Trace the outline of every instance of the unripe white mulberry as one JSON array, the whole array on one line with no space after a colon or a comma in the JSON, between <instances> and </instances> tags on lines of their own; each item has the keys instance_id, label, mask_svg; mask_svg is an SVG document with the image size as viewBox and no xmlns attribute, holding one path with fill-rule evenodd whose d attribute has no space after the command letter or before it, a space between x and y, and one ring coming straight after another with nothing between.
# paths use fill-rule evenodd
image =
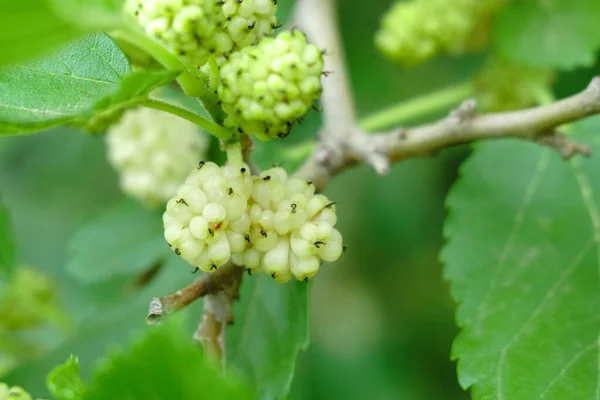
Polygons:
<instances>
[{"instance_id":1,"label":"unripe white mulberry","mask_svg":"<svg viewBox=\"0 0 600 400\"><path fill-rule=\"evenodd\" d=\"M335 262L343 253L342 236L334 227L336 222L335 205L322 195L315 195L313 185L299 178L293 177L289 178L283 168L273 168L253 177L254 183L250 205L249 215L251 220L250 235L252 265L244 264L246 268L252 271L267 273L279 282L287 282L293 276L299 280L307 280L318 272L322 261ZM258 255L260 262L255 262Z\"/></svg>"},{"instance_id":2,"label":"unripe white mulberry","mask_svg":"<svg viewBox=\"0 0 600 400\"><path fill-rule=\"evenodd\" d=\"M227 21L225 29L234 44L238 49L256 44L261 39L272 34L273 30L277 25L277 20L275 16L277 9L277 0L224 0L222 6Z\"/></svg>"},{"instance_id":3,"label":"unripe white mulberry","mask_svg":"<svg viewBox=\"0 0 600 400\"><path fill-rule=\"evenodd\" d=\"M0 400L33 400L30 394L20 387L14 386L16 387L10 387L4 383L0 383Z\"/></svg>"},{"instance_id":4,"label":"unripe white mulberry","mask_svg":"<svg viewBox=\"0 0 600 400\"><path fill-rule=\"evenodd\" d=\"M257 176L250 176L248 167L230 165L220 168L214 163L204 163L191 174L175 196L168 203L163 218L166 239L175 252L194 266L208 272L218 269L230 260L235 264L255 273L266 272L279 282L288 282L292 276L300 280L306 280L315 275L323 261L333 262L339 258L343 251L341 233L334 228L336 222L335 205L322 195L315 195L315 189L312 184L295 177L289 178L283 168L275 168L265 171Z\"/></svg>"},{"instance_id":5,"label":"unripe white mulberry","mask_svg":"<svg viewBox=\"0 0 600 400\"><path fill-rule=\"evenodd\" d=\"M176 193L190 171L203 157L208 145L208 138L200 132L195 124L168 113L146 108L127 110L120 122L108 129L106 138L109 161L120 174L120 183L124 192L151 205L163 204Z\"/></svg>"},{"instance_id":6,"label":"unripe white mulberry","mask_svg":"<svg viewBox=\"0 0 600 400\"><path fill-rule=\"evenodd\" d=\"M230 52L233 48L234 43L224 29L226 17L218 1L214 0L128 0L126 4L126 11L135 17L145 31L147 35L159 41L173 53L198 66L205 64L211 54L221 55Z\"/></svg>"},{"instance_id":7,"label":"unripe white mulberry","mask_svg":"<svg viewBox=\"0 0 600 400\"><path fill-rule=\"evenodd\" d=\"M307 43L305 35L298 31L281 32L276 38L264 38L255 46L246 47L235 53L221 66L218 93L223 108L228 115L224 124L236 128L244 133L255 135L262 140L285 137L290 131L294 123L305 114L322 92L320 79L323 69L322 52L314 45Z\"/></svg>"},{"instance_id":8,"label":"unripe white mulberry","mask_svg":"<svg viewBox=\"0 0 600 400\"><path fill-rule=\"evenodd\" d=\"M244 165L238 166L228 165L222 168L213 163L200 163L199 167L190 174L175 196L169 200L163 218L166 239L173 251L194 266L208 272L215 270L227 263L233 254L243 254L247 244L246 236L250 227L250 220L246 213L248 202L252 192L252 181L248 167Z\"/></svg>"}]
</instances>

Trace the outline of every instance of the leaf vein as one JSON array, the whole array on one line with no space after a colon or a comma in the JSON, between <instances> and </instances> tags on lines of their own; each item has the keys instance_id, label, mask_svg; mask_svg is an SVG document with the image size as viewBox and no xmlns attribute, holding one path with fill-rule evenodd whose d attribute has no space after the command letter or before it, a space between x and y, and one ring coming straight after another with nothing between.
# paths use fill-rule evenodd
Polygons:
<instances>
[{"instance_id":1,"label":"leaf vein","mask_svg":"<svg viewBox=\"0 0 600 400\"><path fill-rule=\"evenodd\" d=\"M72 75L63 74L40 69L29 66L21 65L17 65L16 67L28 70L39 73L45 74L62 78L67 78L77 80L87 81L100 84L107 85L114 85L116 82L106 81L98 79L83 77L76 75L70 74Z\"/></svg>"},{"instance_id":2,"label":"leaf vein","mask_svg":"<svg viewBox=\"0 0 600 400\"><path fill-rule=\"evenodd\" d=\"M598 264L597 269L598 275L600 280L600 213L597 209L593 191L587 175L581 168L581 160L579 159L570 162L571 167L580 188L580 193L588 211L589 216L591 220L594 235L594 239L597 247L597 260ZM600 399L600 343L597 347L597 373L596 400ZM600 331L598 337L600 341Z\"/></svg>"}]
</instances>

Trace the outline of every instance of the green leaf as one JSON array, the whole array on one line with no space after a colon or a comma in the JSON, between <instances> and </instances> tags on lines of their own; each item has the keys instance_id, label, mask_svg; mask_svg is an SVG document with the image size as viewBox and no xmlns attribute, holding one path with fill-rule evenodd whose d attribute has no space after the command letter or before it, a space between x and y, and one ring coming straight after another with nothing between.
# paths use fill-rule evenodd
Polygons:
<instances>
[{"instance_id":1,"label":"green leaf","mask_svg":"<svg viewBox=\"0 0 600 400\"><path fill-rule=\"evenodd\" d=\"M462 330L453 346L453 357L458 359L459 380L464 389L471 388L474 399L595 399L600 383L598 373L600 319L597 314L600 307L600 182L597 172L600 168L599 118L582 125L584 131L576 139L593 145L594 156L586 160L578 158L566 163L552 150L512 140L482 144L462 168L462 177L449 195L448 202L451 213L445 225L445 234L449 241L442 255L454 297L459 304L457 321Z\"/></svg>"},{"instance_id":2,"label":"green leaf","mask_svg":"<svg viewBox=\"0 0 600 400\"><path fill-rule=\"evenodd\" d=\"M167 84L171 82L179 75L180 71L165 71L139 71L131 73L123 78L118 89L115 93L100 100L95 104L94 109L98 112L111 108L116 109L141 103L148 98L149 93L155 89Z\"/></svg>"},{"instance_id":3,"label":"green leaf","mask_svg":"<svg viewBox=\"0 0 600 400\"><path fill-rule=\"evenodd\" d=\"M143 102L152 90L171 81L179 74L175 71L143 71L132 73L126 58L114 41L104 34L91 34L61 49L52 55L42 60L24 65L9 66L0 71L0 134L12 134L33 132L45 129L72 121L90 118L95 114L106 110L132 106Z\"/></svg>"},{"instance_id":4,"label":"green leaf","mask_svg":"<svg viewBox=\"0 0 600 400\"><path fill-rule=\"evenodd\" d=\"M308 345L307 295L308 283L294 281L284 285L277 283L266 275L248 277L244 280L240 295L241 301L234 306L235 325L228 331L228 363L236 370L241 372L252 382L257 393L257 399L281 399L286 397L290 389L298 353Z\"/></svg>"},{"instance_id":5,"label":"green leaf","mask_svg":"<svg viewBox=\"0 0 600 400\"><path fill-rule=\"evenodd\" d=\"M513 2L506 7L498 18L496 26L495 37L499 51L506 57L514 62L533 67L556 68L566 69L593 64L596 50L600 47L600 3L596 0L556 0L552 1L529 1Z\"/></svg>"},{"instance_id":6,"label":"green leaf","mask_svg":"<svg viewBox=\"0 0 600 400\"><path fill-rule=\"evenodd\" d=\"M84 394L85 388L80 376L80 371L79 362L77 357L71 356L65 363L56 367L49 373L46 381L48 390L55 400L80 400Z\"/></svg>"},{"instance_id":7,"label":"green leaf","mask_svg":"<svg viewBox=\"0 0 600 400\"><path fill-rule=\"evenodd\" d=\"M7 209L0 203L0 276L11 276L15 269L15 254L9 217Z\"/></svg>"},{"instance_id":8,"label":"green leaf","mask_svg":"<svg viewBox=\"0 0 600 400\"><path fill-rule=\"evenodd\" d=\"M91 220L80 229L71 242L70 246L71 254L67 269L80 280L88 283L101 281L110 278L142 272L171 253L163 236L163 228L160 213L155 213L143 207L133 200L126 200L116 206L101 213Z\"/></svg>"},{"instance_id":9,"label":"green leaf","mask_svg":"<svg viewBox=\"0 0 600 400\"><path fill-rule=\"evenodd\" d=\"M61 45L88 32L113 29L123 23L122 12L122 0L24 0L20 1L4 1L0 3L0 24L2 28L0 35L0 46L3 50L0 56L0 65L13 63L46 53Z\"/></svg>"},{"instance_id":10,"label":"green leaf","mask_svg":"<svg viewBox=\"0 0 600 400\"><path fill-rule=\"evenodd\" d=\"M0 33L0 47L2 51L0 55L0 65L15 62L48 51L83 33L80 29L74 27L56 14L46 0L26 0L21 1L0 1L0 25L2 29Z\"/></svg>"},{"instance_id":11,"label":"green leaf","mask_svg":"<svg viewBox=\"0 0 600 400\"><path fill-rule=\"evenodd\" d=\"M171 324L148 329L143 339L134 343L125 353L111 356L105 363L104 368L97 372L83 398L87 400L131 399L250 399L248 391L243 387L224 380L220 371L205 363L203 353L192 343L191 338L180 329Z\"/></svg>"}]
</instances>

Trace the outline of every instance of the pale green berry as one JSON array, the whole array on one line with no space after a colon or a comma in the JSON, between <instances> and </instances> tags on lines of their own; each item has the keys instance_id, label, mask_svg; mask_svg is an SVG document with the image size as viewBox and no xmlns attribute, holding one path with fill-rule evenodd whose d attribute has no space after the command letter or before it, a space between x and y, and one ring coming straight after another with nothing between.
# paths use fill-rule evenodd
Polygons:
<instances>
[{"instance_id":1,"label":"pale green berry","mask_svg":"<svg viewBox=\"0 0 600 400\"><path fill-rule=\"evenodd\" d=\"M203 156L208 146L208 138L200 132L195 124L168 113L150 109L141 108L127 111L119 122L109 129L106 136L108 160L119 173L121 186L124 192L150 205L162 204L172 197L184 181L189 172Z\"/></svg>"},{"instance_id":2,"label":"pale green berry","mask_svg":"<svg viewBox=\"0 0 600 400\"><path fill-rule=\"evenodd\" d=\"M263 261L263 270L268 274L272 276L276 279L280 276L284 278L288 276L287 272L289 269L289 251L290 253L289 237L283 235L279 240L275 247L274 247L265 253Z\"/></svg>"},{"instance_id":3,"label":"pale green berry","mask_svg":"<svg viewBox=\"0 0 600 400\"><path fill-rule=\"evenodd\" d=\"M223 222L227 215L227 211L221 204L215 203L208 203L204 208L202 213L202 217L210 224L218 224Z\"/></svg>"},{"instance_id":4,"label":"pale green berry","mask_svg":"<svg viewBox=\"0 0 600 400\"><path fill-rule=\"evenodd\" d=\"M207 220L201 216L196 216L191 219L189 226L190 231L193 236L197 239L201 240L205 240L209 234L209 226Z\"/></svg>"},{"instance_id":5,"label":"pale green berry","mask_svg":"<svg viewBox=\"0 0 600 400\"><path fill-rule=\"evenodd\" d=\"M290 258L291 271L295 278L299 280L307 280L315 275L318 271L320 267L320 263L319 258L314 256L303 258L297 256L293 254Z\"/></svg>"},{"instance_id":6,"label":"pale green berry","mask_svg":"<svg viewBox=\"0 0 600 400\"><path fill-rule=\"evenodd\" d=\"M285 137L290 131L294 123L306 113L321 93L320 77L323 72L323 62L320 50L306 41L306 37L298 31L280 33L276 38L264 38L256 46L246 47L235 53L220 67L220 81L218 93L223 108L228 115L225 124L248 134L252 134L263 140Z\"/></svg>"},{"instance_id":7,"label":"pale green berry","mask_svg":"<svg viewBox=\"0 0 600 400\"><path fill-rule=\"evenodd\" d=\"M224 28L233 42L235 47L240 48L255 44L263 37L270 36L273 30L277 25L277 20L275 16L277 9L277 0L223 0L222 9L228 22Z\"/></svg>"},{"instance_id":8,"label":"pale green berry","mask_svg":"<svg viewBox=\"0 0 600 400\"><path fill-rule=\"evenodd\" d=\"M256 270L260 269L261 253L254 248L250 248L244 251L243 258L243 266L251 270Z\"/></svg>"},{"instance_id":9,"label":"pale green berry","mask_svg":"<svg viewBox=\"0 0 600 400\"><path fill-rule=\"evenodd\" d=\"M340 258L343 252L342 237L338 230L333 229L328 240L325 245L321 246L317 251L319 257L323 260L329 262L335 261Z\"/></svg>"}]
</instances>

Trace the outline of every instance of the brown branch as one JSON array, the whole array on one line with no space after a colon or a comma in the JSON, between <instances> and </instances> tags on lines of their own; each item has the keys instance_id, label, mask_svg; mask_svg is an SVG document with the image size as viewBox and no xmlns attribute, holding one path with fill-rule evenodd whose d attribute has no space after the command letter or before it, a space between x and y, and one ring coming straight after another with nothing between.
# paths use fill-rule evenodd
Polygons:
<instances>
[{"instance_id":1,"label":"brown branch","mask_svg":"<svg viewBox=\"0 0 600 400\"><path fill-rule=\"evenodd\" d=\"M391 132L368 134L358 127L355 117L354 103L346 97L351 97L350 85L341 53L336 57L326 57L326 69L334 72L323 80L324 125L319 133L319 141L313 154L296 173L300 176L313 181L318 188L322 189L332 177L345 168L360 163L369 164L380 174L387 172L390 163L410 158L435 154L444 148L471 141L512 137L531 141L556 148L564 158L579 154L589 155L590 149L575 143L556 130L562 125L600 113L600 78L594 78L587 89L578 94L548 105L511 112L476 115L476 102L468 100L442 120L408 129L398 129ZM296 23L321 47L331 51L337 51L343 47L336 29L335 0L298 0L296 4Z\"/></svg>"},{"instance_id":2,"label":"brown branch","mask_svg":"<svg viewBox=\"0 0 600 400\"><path fill-rule=\"evenodd\" d=\"M239 298L239 291L242 281L243 274L240 272L218 293L205 296L203 315L200 323L193 337L194 341L202 345L207 356L215 362L219 362L224 370L226 366L226 327L234 323L232 308L233 302ZM237 268L238 271L244 271L240 268Z\"/></svg>"},{"instance_id":3,"label":"brown branch","mask_svg":"<svg viewBox=\"0 0 600 400\"><path fill-rule=\"evenodd\" d=\"M185 307L201 297L217 293L241 280L243 269L232 265L228 265L219 269L213 273L205 273L184 288L168 296L153 298L150 303L148 315L146 319L148 324L156 324L161 322L163 318Z\"/></svg>"}]
</instances>

